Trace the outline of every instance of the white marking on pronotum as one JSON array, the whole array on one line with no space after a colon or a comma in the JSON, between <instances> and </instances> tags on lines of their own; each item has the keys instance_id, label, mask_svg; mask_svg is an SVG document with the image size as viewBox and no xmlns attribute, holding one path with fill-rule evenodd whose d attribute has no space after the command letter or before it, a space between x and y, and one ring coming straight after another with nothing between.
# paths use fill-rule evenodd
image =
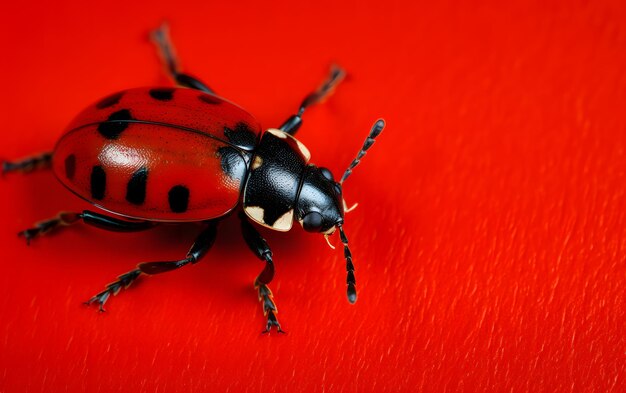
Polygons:
<instances>
[{"instance_id":1,"label":"white marking on pronotum","mask_svg":"<svg viewBox=\"0 0 626 393\"><path fill-rule=\"evenodd\" d=\"M249 206L245 208L245 210L246 214L257 222L263 224L265 224L264 219L264 209L260 207L256 206Z\"/></svg>"},{"instance_id":2,"label":"white marking on pronotum","mask_svg":"<svg viewBox=\"0 0 626 393\"><path fill-rule=\"evenodd\" d=\"M273 229L280 231L287 231L291 229L293 220L294 211L295 210L291 209L277 219L272 226Z\"/></svg>"},{"instance_id":3,"label":"white marking on pronotum","mask_svg":"<svg viewBox=\"0 0 626 393\"><path fill-rule=\"evenodd\" d=\"M269 129L266 131L277 137L283 139L290 139L294 141L297 147L301 154L305 159L306 163L311 159L311 154L307 147L301 142L297 139L291 135L284 132L278 129Z\"/></svg>"},{"instance_id":4,"label":"white marking on pronotum","mask_svg":"<svg viewBox=\"0 0 626 393\"><path fill-rule=\"evenodd\" d=\"M283 139L287 139L288 136L289 135L284 132L278 129L269 129L266 131L277 137Z\"/></svg>"},{"instance_id":5,"label":"white marking on pronotum","mask_svg":"<svg viewBox=\"0 0 626 393\"><path fill-rule=\"evenodd\" d=\"M253 161L252 166L251 165L252 170L254 170L258 168L263 164L263 160L260 156L256 155Z\"/></svg>"},{"instance_id":6,"label":"white marking on pronotum","mask_svg":"<svg viewBox=\"0 0 626 393\"><path fill-rule=\"evenodd\" d=\"M297 139L292 137L296 142L299 150L304 157L307 162L310 160L311 156L311 154L307 147L301 142Z\"/></svg>"}]
</instances>

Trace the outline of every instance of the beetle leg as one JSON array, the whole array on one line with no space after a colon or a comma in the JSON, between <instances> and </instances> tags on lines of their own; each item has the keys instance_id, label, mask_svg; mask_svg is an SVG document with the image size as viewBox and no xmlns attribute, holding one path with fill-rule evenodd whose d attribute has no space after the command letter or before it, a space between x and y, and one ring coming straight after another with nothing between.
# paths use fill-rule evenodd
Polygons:
<instances>
[{"instance_id":1,"label":"beetle leg","mask_svg":"<svg viewBox=\"0 0 626 393\"><path fill-rule=\"evenodd\" d=\"M117 295L122 288L126 288L142 274L153 275L177 269L190 263L195 264L206 254L214 243L217 233L217 221L210 221L208 227L203 230L197 237L184 259L177 261L154 262L140 263L137 268L119 276L118 280L106 285L104 290L91 298L84 304L88 305L97 304L101 312L105 311L103 306L112 295Z\"/></svg>"},{"instance_id":2,"label":"beetle leg","mask_svg":"<svg viewBox=\"0 0 626 393\"><path fill-rule=\"evenodd\" d=\"M45 169L50 168L52 159L52 154L53 153L49 152L44 153L16 161L11 162L2 160L1 163L2 164L1 171L2 175L7 173L19 171L20 172L27 173L33 171L37 169Z\"/></svg>"},{"instance_id":3,"label":"beetle leg","mask_svg":"<svg viewBox=\"0 0 626 393\"><path fill-rule=\"evenodd\" d=\"M122 288L128 288L142 273L140 269L135 269L117 277L119 279L115 281L106 285L106 289L99 293L95 295L87 301L83 303L88 306L95 303L98 304L99 310L101 312L105 312L104 305L111 295L117 295Z\"/></svg>"},{"instance_id":4,"label":"beetle leg","mask_svg":"<svg viewBox=\"0 0 626 393\"><path fill-rule=\"evenodd\" d=\"M45 220L35 223L33 227L22 231L18 233L18 237L23 237L26 241L27 245L29 245L31 240L36 237L43 235L61 226L68 226L77 222L81 219L81 215L79 213L67 212L61 212L54 218Z\"/></svg>"},{"instance_id":5,"label":"beetle leg","mask_svg":"<svg viewBox=\"0 0 626 393\"><path fill-rule=\"evenodd\" d=\"M72 225L82 220L86 224L110 231L125 232L133 232L142 231L154 227L156 223L145 221L127 221L86 210L81 213L69 212L61 212L54 218L38 222L31 228L19 232L18 236L23 237L29 245L32 239L45 234L60 227Z\"/></svg>"},{"instance_id":6,"label":"beetle leg","mask_svg":"<svg viewBox=\"0 0 626 393\"><path fill-rule=\"evenodd\" d=\"M335 65L331 69L327 79L324 82L317 90L307 95L302 102L297 113L289 117L279 128L281 130L294 136L302 124L302 116L305 110L310 106L321 102L329 96L333 92L335 87L342 81L345 76L345 71L341 68Z\"/></svg>"},{"instance_id":7,"label":"beetle leg","mask_svg":"<svg viewBox=\"0 0 626 393\"><path fill-rule=\"evenodd\" d=\"M242 233L247 244L257 257L265 262L265 267L255 280L254 285L258 292L258 296L259 300L262 304L264 314L267 319L265 330L261 333L266 333L270 332L272 327L275 326L278 333L284 333L276 316L277 312L277 308L273 299L273 295L268 285L272 280L275 273L271 250L265 240L250 223L244 213L240 212L239 216L241 220Z\"/></svg>"},{"instance_id":8,"label":"beetle leg","mask_svg":"<svg viewBox=\"0 0 626 393\"><path fill-rule=\"evenodd\" d=\"M211 94L215 94L214 91L203 82L196 78L188 74L180 72L179 62L176 56L175 50L169 36L169 28L167 23L163 23L160 27L152 32L151 36L159 52L168 72L172 78L178 85L202 91Z\"/></svg>"}]
</instances>

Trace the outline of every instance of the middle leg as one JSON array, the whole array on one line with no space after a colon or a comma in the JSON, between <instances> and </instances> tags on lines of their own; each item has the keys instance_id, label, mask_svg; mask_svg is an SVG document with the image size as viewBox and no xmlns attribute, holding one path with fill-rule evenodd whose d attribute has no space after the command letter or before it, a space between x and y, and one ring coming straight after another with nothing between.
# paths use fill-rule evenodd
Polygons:
<instances>
[{"instance_id":1,"label":"middle leg","mask_svg":"<svg viewBox=\"0 0 626 393\"><path fill-rule=\"evenodd\" d=\"M202 91L211 94L215 94L211 88L203 82L196 78L188 74L181 72L175 52L174 48L171 42L167 24L163 23L157 30L153 31L151 35L157 47L169 74L178 85Z\"/></svg>"},{"instance_id":2,"label":"middle leg","mask_svg":"<svg viewBox=\"0 0 626 393\"><path fill-rule=\"evenodd\" d=\"M140 263L137 268L130 271L119 276L117 280L106 285L105 289L91 298L85 303L86 305L97 304L101 312L105 311L103 307L111 295L117 295L122 288L128 288L141 274L153 275L171 271L182 267L190 263L195 264L207 253L214 243L217 233L217 226L218 220L208 222L207 227L200 233L184 258L177 261L168 261Z\"/></svg>"}]
</instances>

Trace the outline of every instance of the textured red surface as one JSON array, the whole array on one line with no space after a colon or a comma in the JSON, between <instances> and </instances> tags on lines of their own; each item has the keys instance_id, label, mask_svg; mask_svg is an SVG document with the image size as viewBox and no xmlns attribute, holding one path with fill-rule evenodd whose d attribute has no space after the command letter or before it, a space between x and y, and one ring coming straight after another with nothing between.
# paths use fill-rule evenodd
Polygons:
<instances>
[{"instance_id":1,"label":"textured red surface","mask_svg":"<svg viewBox=\"0 0 626 393\"><path fill-rule=\"evenodd\" d=\"M388 128L346 186L347 200L361 203L346 222L358 272L359 303L352 307L346 302L342 252L329 250L322 238L297 229L288 234L263 232L274 249L277 273L273 288L287 336L260 336L263 318L250 283L263 266L245 249L234 220L223 225L214 249L202 264L144 280L113 300L104 316L80 303L137 262L179 257L186 251L196 228L163 228L139 235L112 234L77 226L26 247L15 232L62 209L81 209L88 206L69 193L48 173L9 177L0 182L2 265L0 277L0 392L47 391L451 391L624 391L626 374L625 310L626 240L626 8L623 2L547 2L395 3L294 3L151 2L149 8L130 2L88 2L5 3L0 24L3 88L0 98L1 155L15 157L49 149L68 122L83 106L113 91L134 86L167 83L152 47L145 40L146 31L167 17L186 69L205 78L216 90L254 113L265 127L278 125L326 73L326 66L335 60L351 74L328 103L310 110L299 136L313 152L313 161L340 173L349 162L376 116L386 117Z\"/></svg>"}]
</instances>

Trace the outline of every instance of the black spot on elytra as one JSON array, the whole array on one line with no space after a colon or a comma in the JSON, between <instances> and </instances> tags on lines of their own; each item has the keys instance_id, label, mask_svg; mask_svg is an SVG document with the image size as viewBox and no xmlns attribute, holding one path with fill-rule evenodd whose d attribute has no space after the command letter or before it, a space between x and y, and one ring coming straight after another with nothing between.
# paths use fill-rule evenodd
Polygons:
<instances>
[{"instance_id":1,"label":"black spot on elytra","mask_svg":"<svg viewBox=\"0 0 626 393\"><path fill-rule=\"evenodd\" d=\"M168 200L171 211L177 213L182 213L187 211L189 201L189 197L190 193L188 188L182 185L176 185L169 190L168 196Z\"/></svg>"},{"instance_id":2,"label":"black spot on elytra","mask_svg":"<svg viewBox=\"0 0 626 393\"><path fill-rule=\"evenodd\" d=\"M103 200L106 188L106 174L102 166L93 166L91 173L90 183L91 187L91 194L92 198L98 200Z\"/></svg>"},{"instance_id":3,"label":"black spot on elytra","mask_svg":"<svg viewBox=\"0 0 626 393\"><path fill-rule=\"evenodd\" d=\"M98 130L101 135L108 139L117 139L122 132L127 129L129 125L128 121L133 119L129 110L127 109L123 109L113 113L108 117L107 121L99 124L98 126Z\"/></svg>"},{"instance_id":4,"label":"black spot on elytra","mask_svg":"<svg viewBox=\"0 0 626 393\"><path fill-rule=\"evenodd\" d=\"M74 178L76 167L76 158L74 154L69 154L66 158L64 162L65 170L66 177L70 180Z\"/></svg>"},{"instance_id":5,"label":"black spot on elytra","mask_svg":"<svg viewBox=\"0 0 626 393\"><path fill-rule=\"evenodd\" d=\"M96 108L99 109L104 109L112 106L117 104L120 100L124 93L125 92L119 92L108 96L103 99L96 104Z\"/></svg>"},{"instance_id":6,"label":"black spot on elytra","mask_svg":"<svg viewBox=\"0 0 626 393\"><path fill-rule=\"evenodd\" d=\"M224 127L224 134L228 140L228 141L237 146L249 146L251 147L256 145L257 136L255 132L251 129L249 125L243 122L237 122L233 130L228 127Z\"/></svg>"},{"instance_id":7,"label":"black spot on elytra","mask_svg":"<svg viewBox=\"0 0 626 393\"><path fill-rule=\"evenodd\" d=\"M148 172L147 168L143 167L133 173L131 178L128 183L127 186L126 200L131 203L136 205L140 205L144 203L146 195L146 189L148 176Z\"/></svg>"},{"instance_id":8,"label":"black spot on elytra","mask_svg":"<svg viewBox=\"0 0 626 393\"><path fill-rule=\"evenodd\" d=\"M231 179L240 181L244 178L246 170L246 163L242 156L238 150L230 146L225 146L218 149L218 155L220 159L221 168L224 173Z\"/></svg>"},{"instance_id":9,"label":"black spot on elytra","mask_svg":"<svg viewBox=\"0 0 626 393\"><path fill-rule=\"evenodd\" d=\"M172 99L173 97L174 89L172 88L157 88L155 89L150 89L149 93L151 97L157 100L164 101L168 101Z\"/></svg>"},{"instance_id":10,"label":"black spot on elytra","mask_svg":"<svg viewBox=\"0 0 626 393\"><path fill-rule=\"evenodd\" d=\"M197 97L203 102L212 105L218 105L222 103L223 101L217 97L213 95L209 94L202 94Z\"/></svg>"}]
</instances>

